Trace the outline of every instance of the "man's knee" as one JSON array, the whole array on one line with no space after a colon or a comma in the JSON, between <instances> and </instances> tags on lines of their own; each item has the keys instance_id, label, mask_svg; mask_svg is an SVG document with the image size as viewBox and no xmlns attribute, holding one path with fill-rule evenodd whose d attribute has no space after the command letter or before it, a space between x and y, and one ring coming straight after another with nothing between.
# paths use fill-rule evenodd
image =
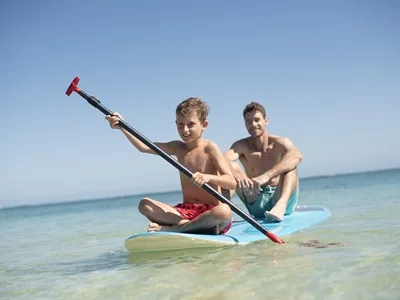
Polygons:
<instances>
[{"instance_id":1,"label":"man's knee","mask_svg":"<svg viewBox=\"0 0 400 300\"><path fill-rule=\"evenodd\" d=\"M236 192L236 193L243 203L251 204L257 201L260 196L260 191L252 190L246 192L241 188L237 187Z\"/></svg>"},{"instance_id":2,"label":"man's knee","mask_svg":"<svg viewBox=\"0 0 400 300\"><path fill-rule=\"evenodd\" d=\"M288 185L290 185L293 192L294 191L295 191L298 186L299 182L297 168L284 174L283 177L282 182L283 186Z\"/></svg>"},{"instance_id":3,"label":"man's knee","mask_svg":"<svg viewBox=\"0 0 400 300\"><path fill-rule=\"evenodd\" d=\"M297 180L298 176L298 173L297 168L294 169L284 174L284 178L287 179L285 178L289 179L293 179Z\"/></svg>"}]
</instances>

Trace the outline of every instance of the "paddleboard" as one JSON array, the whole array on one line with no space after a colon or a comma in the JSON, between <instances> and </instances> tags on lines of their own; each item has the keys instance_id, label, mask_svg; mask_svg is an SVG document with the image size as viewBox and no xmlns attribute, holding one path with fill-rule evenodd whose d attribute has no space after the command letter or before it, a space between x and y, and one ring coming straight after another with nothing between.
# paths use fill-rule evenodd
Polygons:
<instances>
[{"instance_id":1,"label":"paddleboard","mask_svg":"<svg viewBox=\"0 0 400 300\"><path fill-rule=\"evenodd\" d=\"M174 250L178 249L197 248L233 245L245 245L257 241L269 239L245 220L239 221L234 221L231 228L226 234L222 235L192 234L186 233L164 232L138 233L126 239L125 246L129 252L154 251ZM331 214L328 208L321 206L297 206L295 211L290 215L285 217L283 221L278 223L268 223L266 219L256 219L261 225L279 237L286 236L303 229L311 227L327 219Z\"/></svg>"}]
</instances>

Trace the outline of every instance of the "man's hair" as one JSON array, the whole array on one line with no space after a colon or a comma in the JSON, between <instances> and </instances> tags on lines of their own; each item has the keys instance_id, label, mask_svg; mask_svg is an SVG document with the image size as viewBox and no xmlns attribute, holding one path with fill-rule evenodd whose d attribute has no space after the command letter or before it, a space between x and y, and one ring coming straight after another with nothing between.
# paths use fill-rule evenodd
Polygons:
<instances>
[{"instance_id":1,"label":"man's hair","mask_svg":"<svg viewBox=\"0 0 400 300\"><path fill-rule=\"evenodd\" d=\"M204 103L200 98L194 97L190 97L179 104L176 109L176 115L188 116L189 115L195 113L198 117L201 122L205 121L207 118L209 109L205 101Z\"/></svg>"},{"instance_id":2,"label":"man's hair","mask_svg":"<svg viewBox=\"0 0 400 300\"><path fill-rule=\"evenodd\" d=\"M243 111L243 116L244 118L246 114L253 111L258 111L262 114L263 118L266 118L266 114L265 109L262 105L256 102L252 102L247 105L246 106Z\"/></svg>"}]
</instances>

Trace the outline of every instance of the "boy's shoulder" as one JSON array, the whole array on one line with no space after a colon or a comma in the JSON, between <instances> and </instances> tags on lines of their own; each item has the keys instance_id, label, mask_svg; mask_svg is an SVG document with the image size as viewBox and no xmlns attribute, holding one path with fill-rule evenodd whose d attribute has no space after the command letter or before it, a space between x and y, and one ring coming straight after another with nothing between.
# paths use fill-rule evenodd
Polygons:
<instances>
[{"instance_id":1,"label":"boy's shoulder","mask_svg":"<svg viewBox=\"0 0 400 300\"><path fill-rule=\"evenodd\" d=\"M185 143L179 140L174 140L167 143L177 149L182 149L182 147L186 147Z\"/></svg>"},{"instance_id":2,"label":"boy's shoulder","mask_svg":"<svg viewBox=\"0 0 400 300\"><path fill-rule=\"evenodd\" d=\"M212 141L207 139L203 139L202 144L201 142L201 147L203 147L207 149L211 149L215 147L218 147L216 143Z\"/></svg>"},{"instance_id":3,"label":"boy's shoulder","mask_svg":"<svg viewBox=\"0 0 400 300\"><path fill-rule=\"evenodd\" d=\"M204 140L204 148L205 152L209 153L210 154L222 153L220 148L218 144L217 143L210 140Z\"/></svg>"}]
</instances>

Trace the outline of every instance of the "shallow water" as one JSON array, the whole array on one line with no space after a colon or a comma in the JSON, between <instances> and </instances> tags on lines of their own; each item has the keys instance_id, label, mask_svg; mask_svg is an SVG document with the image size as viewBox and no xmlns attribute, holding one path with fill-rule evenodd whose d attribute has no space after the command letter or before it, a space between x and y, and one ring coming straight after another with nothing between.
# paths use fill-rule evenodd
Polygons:
<instances>
[{"instance_id":1,"label":"shallow water","mask_svg":"<svg viewBox=\"0 0 400 300\"><path fill-rule=\"evenodd\" d=\"M400 170L387 171L307 179L301 181L300 204L326 205L333 215L321 224L283 238L286 244L278 245L266 240L243 246L147 253L128 254L123 244L125 239L134 233L146 230L147 222L137 211L138 196L71 203L0 209L1 240L0 249L0 299L234 299L398 299L400 291L400 223L398 215L400 211ZM165 193L152 196L169 204L176 200L179 193ZM243 208L240 202L235 199L234 203Z\"/></svg>"}]
</instances>

